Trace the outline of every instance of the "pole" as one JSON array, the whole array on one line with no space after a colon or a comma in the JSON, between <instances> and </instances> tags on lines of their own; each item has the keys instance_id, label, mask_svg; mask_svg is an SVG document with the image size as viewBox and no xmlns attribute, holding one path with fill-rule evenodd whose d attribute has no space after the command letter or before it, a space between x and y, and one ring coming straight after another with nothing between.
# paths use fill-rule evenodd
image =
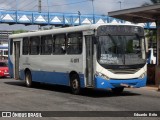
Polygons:
<instances>
[{"instance_id":1,"label":"pole","mask_svg":"<svg viewBox=\"0 0 160 120\"><path fill-rule=\"evenodd\" d=\"M41 4L41 0L38 0L38 12L41 13L41 6L42 8ZM38 30L41 30L41 25L38 25Z\"/></svg>"},{"instance_id":2,"label":"pole","mask_svg":"<svg viewBox=\"0 0 160 120\"><path fill-rule=\"evenodd\" d=\"M48 13L48 25L50 23L49 14L49 0L47 0Z\"/></svg>"},{"instance_id":3,"label":"pole","mask_svg":"<svg viewBox=\"0 0 160 120\"><path fill-rule=\"evenodd\" d=\"M92 6L93 18L93 24L95 24L95 16L94 13L95 15L94 11L95 13L94 6L94 0L90 0L92 1Z\"/></svg>"},{"instance_id":4,"label":"pole","mask_svg":"<svg viewBox=\"0 0 160 120\"><path fill-rule=\"evenodd\" d=\"M156 22L157 32L157 57L156 64L157 64L155 72L156 72L156 79L155 77L156 81L155 79L156 84L158 84L158 91L160 91L160 77L159 79L160 72L159 65L160 61L159 57L160 53L159 55L160 40L160 20L158 17Z\"/></svg>"},{"instance_id":5,"label":"pole","mask_svg":"<svg viewBox=\"0 0 160 120\"><path fill-rule=\"evenodd\" d=\"M17 0L15 0L16 4L16 24L17 22L17 17L18 19L17 15L18 17L17 12L18 8L17 4Z\"/></svg>"},{"instance_id":6,"label":"pole","mask_svg":"<svg viewBox=\"0 0 160 120\"><path fill-rule=\"evenodd\" d=\"M121 6L122 2L120 1L117 2L120 4L120 9L121 11Z\"/></svg>"},{"instance_id":7,"label":"pole","mask_svg":"<svg viewBox=\"0 0 160 120\"><path fill-rule=\"evenodd\" d=\"M39 0L38 3L38 12L41 13L41 6L42 8L41 4L41 0Z\"/></svg>"},{"instance_id":8,"label":"pole","mask_svg":"<svg viewBox=\"0 0 160 120\"><path fill-rule=\"evenodd\" d=\"M47 0L47 1L48 13L50 11L49 8L49 0Z\"/></svg>"},{"instance_id":9,"label":"pole","mask_svg":"<svg viewBox=\"0 0 160 120\"><path fill-rule=\"evenodd\" d=\"M80 11L78 11L79 19L79 25L81 25L80 15L81 15Z\"/></svg>"},{"instance_id":10,"label":"pole","mask_svg":"<svg viewBox=\"0 0 160 120\"><path fill-rule=\"evenodd\" d=\"M18 10L17 5L17 0L15 0L16 4L16 12Z\"/></svg>"}]
</instances>

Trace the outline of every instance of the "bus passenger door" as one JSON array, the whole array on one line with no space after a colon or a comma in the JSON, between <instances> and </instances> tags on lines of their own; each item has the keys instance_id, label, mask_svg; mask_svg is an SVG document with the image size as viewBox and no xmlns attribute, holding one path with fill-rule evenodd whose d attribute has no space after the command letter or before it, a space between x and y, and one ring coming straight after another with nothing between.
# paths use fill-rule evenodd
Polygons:
<instances>
[{"instance_id":1,"label":"bus passenger door","mask_svg":"<svg viewBox=\"0 0 160 120\"><path fill-rule=\"evenodd\" d=\"M19 79L19 65L20 51L20 41L14 41L14 77L15 79Z\"/></svg>"},{"instance_id":2,"label":"bus passenger door","mask_svg":"<svg viewBox=\"0 0 160 120\"><path fill-rule=\"evenodd\" d=\"M93 80L93 42L91 34L90 36L86 36L85 38L86 50L86 83L87 87L93 87L93 83L94 85Z\"/></svg>"}]
</instances>

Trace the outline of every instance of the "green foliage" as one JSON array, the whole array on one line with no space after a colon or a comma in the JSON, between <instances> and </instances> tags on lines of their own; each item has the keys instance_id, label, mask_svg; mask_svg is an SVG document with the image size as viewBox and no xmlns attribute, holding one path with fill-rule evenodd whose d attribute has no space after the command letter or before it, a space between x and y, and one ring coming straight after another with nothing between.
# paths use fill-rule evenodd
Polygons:
<instances>
[{"instance_id":1,"label":"green foliage","mask_svg":"<svg viewBox=\"0 0 160 120\"><path fill-rule=\"evenodd\" d=\"M21 30L16 30L11 33L14 34L15 34L28 32L29 31L25 30L19 29Z\"/></svg>"},{"instance_id":2,"label":"green foliage","mask_svg":"<svg viewBox=\"0 0 160 120\"><path fill-rule=\"evenodd\" d=\"M127 44L126 49L127 53L133 53L133 41L131 39Z\"/></svg>"},{"instance_id":3,"label":"green foliage","mask_svg":"<svg viewBox=\"0 0 160 120\"><path fill-rule=\"evenodd\" d=\"M145 30L145 34L147 34L144 36L148 38L148 40L153 40L151 41L156 42L157 35L156 37L157 33L157 31L155 30Z\"/></svg>"},{"instance_id":4,"label":"green foliage","mask_svg":"<svg viewBox=\"0 0 160 120\"><path fill-rule=\"evenodd\" d=\"M43 27L43 30L48 30L53 29L53 26L48 26L50 27Z\"/></svg>"},{"instance_id":5,"label":"green foliage","mask_svg":"<svg viewBox=\"0 0 160 120\"><path fill-rule=\"evenodd\" d=\"M150 0L152 4L156 4L160 3L160 0ZM146 2L143 4L142 5L142 6L146 6L151 5L150 3Z\"/></svg>"},{"instance_id":6,"label":"green foliage","mask_svg":"<svg viewBox=\"0 0 160 120\"><path fill-rule=\"evenodd\" d=\"M153 4L160 3L160 0L150 0Z\"/></svg>"},{"instance_id":7,"label":"green foliage","mask_svg":"<svg viewBox=\"0 0 160 120\"><path fill-rule=\"evenodd\" d=\"M140 6L143 6L141 7L146 6L150 5L150 4L146 2Z\"/></svg>"}]
</instances>

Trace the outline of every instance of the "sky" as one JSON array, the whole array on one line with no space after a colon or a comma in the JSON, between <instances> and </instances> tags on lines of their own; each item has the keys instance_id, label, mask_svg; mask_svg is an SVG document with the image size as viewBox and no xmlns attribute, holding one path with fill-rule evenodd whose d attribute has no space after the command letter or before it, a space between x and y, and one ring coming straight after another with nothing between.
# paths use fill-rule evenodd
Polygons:
<instances>
[{"instance_id":1,"label":"sky","mask_svg":"<svg viewBox=\"0 0 160 120\"><path fill-rule=\"evenodd\" d=\"M111 11L116 11L121 9L125 9L129 8L138 7L145 3L150 3L150 0L93 0L93 6L92 4L92 0L40 0L42 1L41 6L41 11L43 12L47 12L47 11L51 12L70 13L77 13L77 15L79 10L81 14L93 14L93 7L94 9L94 13L100 15L106 15ZM38 11L38 0L0 0L0 9L9 10L34 11ZM38 27L32 26L25 26L25 27L22 25L12 25L10 26L6 24L0 24L0 30L9 30L22 29L22 28L26 30L35 29L39 28Z\"/></svg>"}]
</instances>

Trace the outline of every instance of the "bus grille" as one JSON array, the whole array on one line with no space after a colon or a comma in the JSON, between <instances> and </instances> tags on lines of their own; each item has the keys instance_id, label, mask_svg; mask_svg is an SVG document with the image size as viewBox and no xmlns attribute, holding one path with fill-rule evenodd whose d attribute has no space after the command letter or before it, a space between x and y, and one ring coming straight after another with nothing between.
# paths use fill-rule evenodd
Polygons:
<instances>
[{"instance_id":1,"label":"bus grille","mask_svg":"<svg viewBox=\"0 0 160 120\"><path fill-rule=\"evenodd\" d=\"M133 74L140 70L141 69L121 69L117 70L119 69L113 70L114 69L109 69L109 71L115 74Z\"/></svg>"}]
</instances>

